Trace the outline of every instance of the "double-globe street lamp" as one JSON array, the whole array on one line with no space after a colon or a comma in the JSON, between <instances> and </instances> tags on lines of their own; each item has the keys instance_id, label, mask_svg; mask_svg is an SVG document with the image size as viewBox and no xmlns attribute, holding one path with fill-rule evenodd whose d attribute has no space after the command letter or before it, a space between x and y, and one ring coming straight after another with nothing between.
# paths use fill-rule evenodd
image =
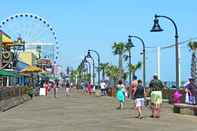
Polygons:
<instances>
[{"instance_id":1,"label":"double-globe street lamp","mask_svg":"<svg viewBox=\"0 0 197 131\"><path fill-rule=\"evenodd\" d=\"M85 56L84 58L83 63L88 65L88 73L92 74L91 73L91 63L88 61L87 60Z\"/></svg>"},{"instance_id":2,"label":"double-globe street lamp","mask_svg":"<svg viewBox=\"0 0 197 131\"><path fill-rule=\"evenodd\" d=\"M133 35L134 36L130 35L127 37L129 37L128 42L128 44L132 45L133 48L134 46L132 42L131 38L135 38L141 41L143 48L142 52L143 56L143 85L145 88L146 84L146 72L145 68L146 70L145 66L146 68L145 63L146 65L145 60L145 45L143 39L137 36ZM131 81L131 70L129 73L129 78ZM130 58L129 63L131 66L131 56L129 56L129 60ZM130 52L129 54L131 54ZM131 83L130 84L131 86Z\"/></svg>"},{"instance_id":3,"label":"double-globe street lamp","mask_svg":"<svg viewBox=\"0 0 197 131\"><path fill-rule=\"evenodd\" d=\"M88 53L91 57L90 52L93 52L97 55L98 59L97 58L98 62L98 86L100 86L100 53L99 55L98 51L90 49L89 48Z\"/></svg>"},{"instance_id":4,"label":"double-globe street lamp","mask_svg":"<svg viewBox=\"0 0 197 131\"><path fill-rule=\"evenodd\" d=\"M134 46L131 40L131 36L129 34L128 38L129 36L127 45L129 56L128 55L129 58L129 67L131 64L131 48L134 47ZM131 86L131 70L129 68L129 86Z\"/></svg>"},{"instance_id":5,"label":"double-globe street lamp","mask_svg":"<svg viewBox=\"0 0 197 131\"><path fill-rule=\"evenodd\" d=\"M175 30L175 47L176 63L176 88L179 88L180 84L179 86L180 77L179 79L180 74L179 69L179 50L178 35L178 31L176 23L169 17L161 15L155 15L154 18L154 24L151 30L151 32L160 32L164 30L160 27L159 23L159 19L157 18L165 18L172 22L174 26Z\"/></svg>"},{"instance_id":6,"label":"double-globe street lamp","mask_svg":"<svg viewBox=\"0 0 197 131\"><path fill-rule=\"evenodd\" d=\"M93 88L95 85L95 63L93 58L90 53L89 51L86 57L85 56L86 59L89 58L92 60L93 64Z\"/></svg>"}]
</instances>

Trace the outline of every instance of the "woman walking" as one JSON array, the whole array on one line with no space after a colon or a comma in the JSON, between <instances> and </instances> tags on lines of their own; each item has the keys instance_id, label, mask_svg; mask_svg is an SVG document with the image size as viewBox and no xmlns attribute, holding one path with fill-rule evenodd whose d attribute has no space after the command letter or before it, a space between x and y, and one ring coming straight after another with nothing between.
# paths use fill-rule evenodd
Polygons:
<instances>
[{"instance_id":1,"label":"woman walking","mask_svg":"<svg viewBox=\"0 0 197 131\"><path fill-rule=\"evenodd\" d=\"M116 93L116 97L119 103L119 107L116 109L123 109L124 104L125 100L124 87L122 80L119 80L118 84L116 88L117 92Z\"/></svg>"},{"instance_id":2,"label":"woman walking","mask_svg":"<svg viewBox=\"0 0 197 131\"><path fill-rule=\"evenodd\" d=\"M93 90L93 86L90 81L87 85L87 90L90 96L92 94Z\"/></svg>"},{"instance_id":3,"label":"woman walking","mask_svg":"<svg viewBox=\"0 0 197 131\"><path fill-rule=\"evenodd\" d=\"M136 91L134 92L135 104L138 114L136 118L143 119L142 110L144 106L144 103L145 91L144 87L142 85L142 81L140 80L138 80L138 85Z\"/></svg>"}]
</instances>

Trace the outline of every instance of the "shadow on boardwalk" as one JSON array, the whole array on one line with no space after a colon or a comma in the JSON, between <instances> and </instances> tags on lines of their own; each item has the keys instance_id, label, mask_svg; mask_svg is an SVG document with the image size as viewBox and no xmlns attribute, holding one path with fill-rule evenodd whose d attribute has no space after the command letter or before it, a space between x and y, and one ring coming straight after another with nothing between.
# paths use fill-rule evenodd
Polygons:
<instances>
[{"instance_id":1,"label":"shadow on boardwalk","mask_svg":"<svg viewBox=\"0 0 197 131\"><path fill-rule=\"evenodd\" d=\"M183 131L187 130L192 131L197 131L197 117L193 116L180 115L172 113L172 112L168 105L163 105L162 114L160 119L155 119L149 118L150 111L147 107L144 112L146 118L141 120L135 118L135 112L132 108L132 102L128 102L125 109L121 111L114 109L117 105L115 98L107 97L81 96L77 91L73 91L71 96L67 97L64 96L63 90L59 90L57 98L53 98L52 96L45 97L43 96L39 97L35 97L33 100L23 104L6 112L0 113L0 131Z\"/></svg>"}]
</instances>

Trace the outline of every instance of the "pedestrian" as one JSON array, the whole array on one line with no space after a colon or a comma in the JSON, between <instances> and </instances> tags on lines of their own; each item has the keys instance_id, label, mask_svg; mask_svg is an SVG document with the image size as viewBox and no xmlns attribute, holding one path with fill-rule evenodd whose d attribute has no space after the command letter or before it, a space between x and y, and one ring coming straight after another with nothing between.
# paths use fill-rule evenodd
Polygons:
<instances>
[{"instance_id":1,"label":"pedestrian","mask_svg":"<svg viewBox=\"0 0 197 131\"><path fill-rule=\"evenodd\" d=\"M90 81L87 85L87 90L90 96L92 94L93 90L93 86Z\"/></svg>"},{"instance_id":2,"label":"pedestrian","mask_svg":"<svg viewBox=\"0 0 197 131\"><path fill-rule=\"evenodd\" d=\"M33 87L29 88L28 95L29 95L32 100L33 98L33 93L34 95L33 90L33 88L31 88Z\"/></svg>"},{"instance_id":3,"label":"pedestrian","mask_svg":"<svg viewBox=\"0 0 197 131\"><path fill-rule=\"evenodd\" d=\"M181 99L182 95L180 91L177 89L176 90L172 95L173 101L173 103L181 103Z\"/></svg>"},{"instance_id":4,"label":"pedestrian","mask_svg":"<svg viewBox=\"0 0 197 131\"><path fill-rule=\"evenodd\" d=\"M129 91L130 89L129 93L129 97L133 100L134 100L134 93L136 90L138 85L137 76L133 76L133 79L131 83L130 87ZM135 101L133 101L134 108L133 106L134 109L135 107Z\"/></svg>"},{"instance_id":5,"label":"pedestrian","mask_svg":"<svg viewBox=\"0 0 197 131\"><path fill-rule=\"evenodd\" d=\"M116 97L119 103L119 107L116 108L118 109L123 109L123 108L125 101L124 88L124 86L122 80L119 80L118 85L116 87Z\"/></svg>"},{"instance_id":6,"label":"pedestrian","mask_svg":"<svg viewBox=\"0 0 197 131\"><path fill-rule=\"evenodd\" d=\"M160 110L162 102L162 93L163 85L161 81L162 80L159 80L157 75L154 75L152 80L151 81L149 85L151 92L151 105L152 113L151 117L154 118L160 118Z\"/></svg>"},{"instance_id":7,"label":"pedestrian","mask_svg":"<svg viewBox=\"0 0 197 131\"><path fill-rule=\"evenodd\" d=\"M46 80L43 86L45 89L45 96L49 95L48 94L49 87L49 83L48 80Z\"/></svg>"},{"instance_id":8,"label":"pedestrian","mask_svg":"<svg viewBox=\"0 0 197 131\"><path fill-rule=\"evenodd\" d=\"M80 92L81 96L85 95L85 91L86 93L85 88L85 82L83 81L81 81L80 86Z\"/></svg>"},{"instance_id":9,"label":"pedestrian","mask_svg":"<svg viewBox=\"0 0 197 131\"><path fill-rule=\"evenodd\" d=\"M70 96L70 84L68 80L67 79L65 86L65 96Z\"/></svg>"},{"instance_id":10,"label":"pedestrian","mask_svg":"<svg viewBox=\"0 0 197 131\"><path fill-rule=\"evenodd\" d=\"M137 114L136 118L143 119L144 118L142 114L142 111L144 106L145 94L145 90L142 84L142 81L140 80L138 80L138 84L137 88L134 93L134 96L136 109L138 113L138 116Z\"/></svg>"},{"instance_id":11,"label":"pedestrian","mask_svg":"<svg viewBox=\"0 0 197 131\"><path fill-rule=\"evenodd\" d=\"M55 80L55 83L53 87L54 97L56 98L57 91L59 84L58 80Z\"/></svg>"},{"instance_id":12,"label":"pedestrian","mask_svg":"<svg viewBox=\"0 0 197 131\"><path fill-rule=\"evenodd\" d=\"M138 85L137 76L134 76L132 82L131 81L130 94L130 98L134 98L133 95L134 97L134 93L136 90Z\"/></svg>"},{"instance_id":13,"label":"pedestrian","mask_svg":"<svg viewBox=\"0 0 197 131\"><path fill-rule=\"evenodd\" d=\"M191 104L195 105L196 104L197 94L196 88L197 88L195 85L195 80L193 78L189 78L189 82L185 85L186 98L186 102L187 104Z\"/></svg>"},{"instance_id":14,"label":"pedestrian","mask_svg":"<svg viewBox=\"0 0 197 131\"><path fill-rule=\"evenodd\" d=\"M104 80L100 83L101 91L101 96L106 96L107 95L106 90L106 84Z\"/></svg>"}]
</instances>

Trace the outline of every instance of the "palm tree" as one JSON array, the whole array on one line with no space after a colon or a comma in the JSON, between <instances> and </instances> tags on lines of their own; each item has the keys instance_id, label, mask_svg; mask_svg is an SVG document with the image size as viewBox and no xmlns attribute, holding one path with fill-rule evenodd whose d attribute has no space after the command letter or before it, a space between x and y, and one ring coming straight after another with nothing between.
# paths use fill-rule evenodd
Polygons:
<instances>
[{"instance_id":1,"label":"palm tree","mask_svg":"<svg viewBox=\"0 0 197 131\"><path fill-rule=\"evenodd\" d=\"M100 66L100 68L99 68L102 72L102 80L105 80L105 71L107 67L109 64L110 63L101 63Z\"/></svg>"},{"instance_id":2,"label":"palm tree","mask_svg":"<svg viewBox=\"0 0 197 131\"><path fill-rule=\"evenodd\" d=\"M136 71L141 68L142 64L141 62L136 63L138 64L133 64L129 65L129 69L132 73L132 78L134 78Z\"/></svg>"},{"instance_id":3,"label":"palm tree","mask_svg":"<svg viewBox=\"0 0 197 131\"><path fill-rule=\"evenodd\" d=\"M120 76L119 75L120 79L123 75L123 64L122 60L123 58L123 54L127 51L126 48L125 44L122 42L120 42L116 43L116 41L112 47L113 53L114 55L118 55L119 58L118 59L119 63L118 61L118 66L121 71Z\"/></svg>"},{"instance_id":4,"label":"palm tree","mask_svg":"<svg viewBox=\"0 0 197 131\"><path fill-rule=\"evenodd\" d=\"M197 64L196 66L197 60L196 55L197 45L197 41L191 41L191 43L190 41L188 45L191 51L192 51L192 55L191 68L191 76L195 81L196 87L197 85L197 67L196 69Z\"/></svg>"},{"instance_id":5,"label":"palm tree","mask_svg":"<svg viewBox=\"0 0 197 131\"><path fill-rule=\"evenodd\" d=\"M126 81L128 77L129 72L124 72L123 75L123 80Z\"/></svg>"},{"instance_id":6,"label":"palm tree","mask_svg":"<svg viewBox=\"0 0 197 131\"><path fill-rule=\"evenodd\" d=\"M129 58L129 56L128 52L131 50L131 46L128 42L125 46L125 52L127 52L127 55L126 53L123 57L126 62Z\"/></svg>"},{"instance_id":7,"label":"palm tree","mask_svg":"<svg viewBox=\"0 0 197 131\"><path fill-rule=\"evenodd\" d=\"M79 81L80 77L80 71L78 67L77 69L72 71L70 75L70 80L77 85Z\"/></svg>"},{"instance_id":8,"label":"palm tree","mask_svg":"<svg viewBox=\"0 0 197 131\"><path fill-rule=\"evenodd\" d=\"M121 73L121 71L117 66L113 65L108 65L105 71L106 71L106 75L111 79L109 80L113 80L114 84L114 87L116 85L116 81L118 80Z\"/></svg>"}]
</instances>

